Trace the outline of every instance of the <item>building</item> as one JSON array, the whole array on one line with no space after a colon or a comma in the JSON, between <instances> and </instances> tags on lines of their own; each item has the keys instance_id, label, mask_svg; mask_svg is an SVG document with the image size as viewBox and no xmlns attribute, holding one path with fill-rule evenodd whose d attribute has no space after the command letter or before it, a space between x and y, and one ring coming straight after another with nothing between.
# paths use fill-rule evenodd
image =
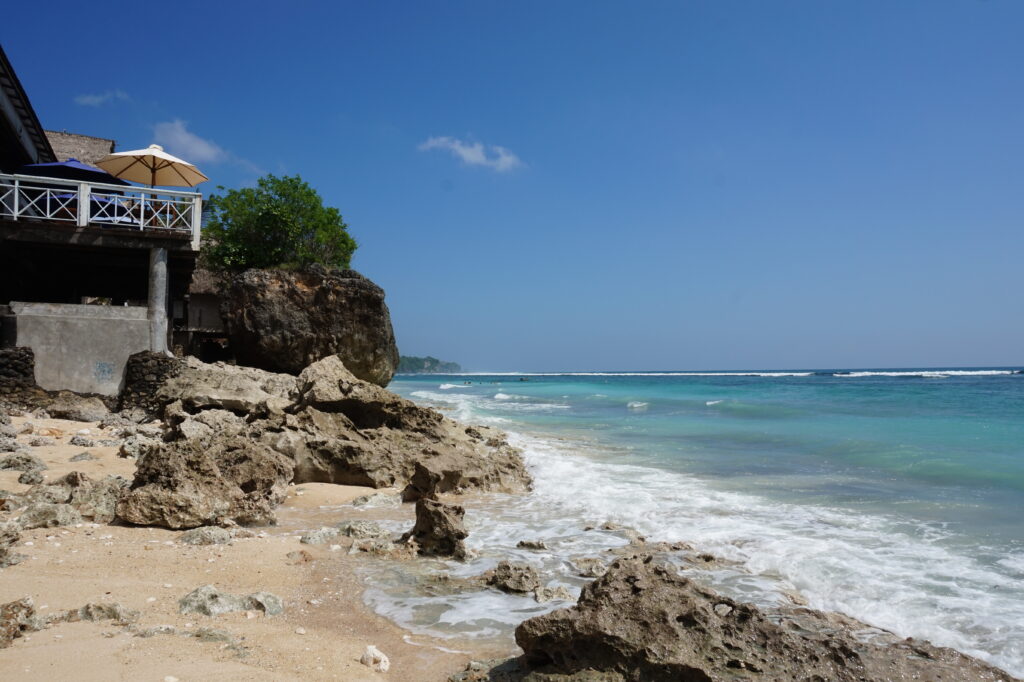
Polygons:
<instances>
[{"instance_id":1,"label":"building","mask_svg":"<svg viewBox=\"0 0 1024 682\"><path fill-rule=\"evenodd\" d=\"M0 47L0 347L30 347L35 355L35 381L44 389L115 395L120 389L127 356L142 350L165 351L170 347L174 311L185 311L185 297L198 254L202 196L195 193L25 175L18 170L27 164L51 163L71 157L94 162L113 149L112 140L44 130L4 51Z\"/></svg>"}]
</instances>

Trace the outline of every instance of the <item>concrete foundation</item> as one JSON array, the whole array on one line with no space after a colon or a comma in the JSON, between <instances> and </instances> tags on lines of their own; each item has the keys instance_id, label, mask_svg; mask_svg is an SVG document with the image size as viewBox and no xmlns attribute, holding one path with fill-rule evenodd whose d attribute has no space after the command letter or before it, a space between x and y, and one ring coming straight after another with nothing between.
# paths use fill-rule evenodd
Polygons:
<instances>
[{"instance_id":1,"label":"concrete foundation","mask_svg":"<svg viewBox=\"0 0 1024 682\"><path fill-rule=\"evenodd\" d=\"M117 395L120 389L128 356L151 348L151 321L148 309L140 306L125 307L64 304L11 302L10 307L14 315L16 345L31 347L35 354L35 380L40 387L49 390L67 390L105 395ZM163 343L166 350L166 311L163 318Z\"/></svg>"}]
</instances>

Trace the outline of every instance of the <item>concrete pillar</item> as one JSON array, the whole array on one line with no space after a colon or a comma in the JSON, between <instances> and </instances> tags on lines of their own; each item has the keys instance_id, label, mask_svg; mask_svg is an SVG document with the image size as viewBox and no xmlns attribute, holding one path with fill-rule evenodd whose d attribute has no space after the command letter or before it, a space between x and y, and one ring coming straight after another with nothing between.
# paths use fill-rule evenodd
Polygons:
<instances>
[{"instance_id":1,"label":"concrete pillar","mask_svg":"<svg viewBox=\"0 0 1024 682\"><path fill-rule=\"evenodd\" d=\"M149 284L148 313L150 324L150 334L151 350L157 352L166 352L168 348L168 318L167 314L168 300L168 279L167 264L168 256L166 248L151 248L149 264Z\"/></svg>"}]
</instances>

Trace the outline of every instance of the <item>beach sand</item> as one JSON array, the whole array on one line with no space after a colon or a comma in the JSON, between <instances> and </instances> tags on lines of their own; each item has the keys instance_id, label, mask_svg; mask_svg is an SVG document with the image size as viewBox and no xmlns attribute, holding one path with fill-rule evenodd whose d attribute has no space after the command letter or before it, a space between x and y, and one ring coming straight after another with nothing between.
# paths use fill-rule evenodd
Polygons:
<instances>
[{"instance_id":1,"label":"beach sand","mask_svg":"<svg viewBox=\"0 0 1024 682\"><path fill-rule=\"evenodd\" d=\"M450 673L463 669L470 656L443 651L421 636L414 645L405 641L406 632L370 611L361 601L362 585L353 570L361 558L346 554L351 540L342 536L333 542L340 546L300 544L296 528L317 526L309 521L319 516L339 523L345 516L331 511L372 489L328 484L304 484L293 488L278 512L279 526L253 529L257 537L234 539L229 545L191 546L176 541L182 533L159 528L91 524L24 531L17 551L29 557L22 563L0 570L0 604L31 596L40 616L79 607L91 602L116 602L141 612L139 628L170 625L185 633L204 627L224 629L237 639L239 647L172 633L139 638L111 621L58 624L15 640L11 647L0 651L0 680L206 680L445 680ZM112 473L131 478L135 461L118 457L115 447L88 447L98 460L69 462L69 458L87 449L66 444L80 429L89 429L88 438L105 437L94 423L31 418L37 432L51 433L58 444L30 449L49 466L44 475L49 482L73 470L97 479ZM206 583L233 594L268 591L284 599L284 614L231 613L214 617L178 614L178 599ZM374 645L391 659L388 673L375 672L358 662L367 645ZM29 487L16 482L20 471L1 471L0 488L20 494ZM287 556L303 550L309 557ZM23 443L35 436L18 436ZM16 427L26 419L14 417Z\"/></svg>"}]
</instances>

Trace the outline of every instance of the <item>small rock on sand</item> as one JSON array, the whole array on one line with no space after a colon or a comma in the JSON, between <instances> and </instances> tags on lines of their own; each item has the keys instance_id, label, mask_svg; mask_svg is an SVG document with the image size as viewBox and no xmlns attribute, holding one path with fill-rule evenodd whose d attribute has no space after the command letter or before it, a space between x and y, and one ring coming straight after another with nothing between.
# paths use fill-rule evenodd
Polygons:
<instances>
[{"instance_id":1,"label":"small rock on sand","mask_svg":"<svg viewBox=\"0 0 1024 682\"><path fill-rule=\"evenodd\" d=\"M313 545L324 544L338 536L340 531L336 528L322 527L319 529L302 535L300 539L300 543Z\"/></svg>"},{"instance_id":2,"label":"small rock on sand","mask_svg":"<svg viewBox=\"0 0 1024 682\"><path fill-rule=\"evenodd\" d=\"M387 672L390 667L390 662L387 656L373 645L368 645L360 659L360 663L369 667L376 672Z\"/></svg>"},{"instance_id":3,"label":"small rock on sand","mask_svg":"<svg viewBox=\"0 0 1024 682\"><path fill-rule=\"evenodd\" d=\"M226 529L214 526L205 526L190 530L185 532L179 537L179 541L185 544L196 545L215 545L228 543L232 538L231 532Z\"/></svg>"}]
</instances>

